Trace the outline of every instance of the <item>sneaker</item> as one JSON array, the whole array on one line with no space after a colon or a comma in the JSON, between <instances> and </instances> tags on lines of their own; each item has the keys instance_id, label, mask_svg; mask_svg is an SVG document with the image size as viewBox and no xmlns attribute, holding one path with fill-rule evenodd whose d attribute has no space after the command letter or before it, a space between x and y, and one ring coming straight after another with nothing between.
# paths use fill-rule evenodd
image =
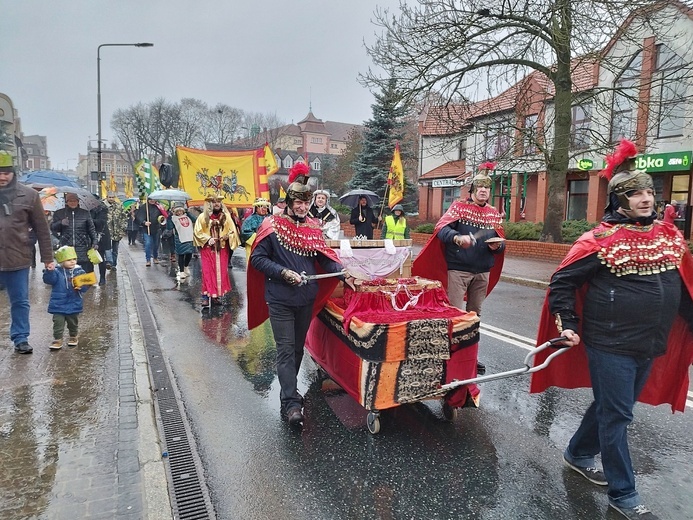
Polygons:
<instances>
[{"instance_id":1,"label":"sneaker","mask_svg":"<svg viewBox=\"0 0 693 520\"><path fill-rule=\"evenodd\" d=\"M115 271L117 270L117 266L116 265L112 265L111 270Z\"/></svg>"},{"instance_id":2,"label":"sneaker","mask_svg":"<svg viewBox=\"0 0 693 520\"><path fill-rule=\"evenodd\" d=\"M56 339L54 340L53 340L49 346L49 349L52 350L60 350L62 347L62 340Z\"/></svg>"},{"instance_id":3,"label":"sneaker","mask_svg":"<svg viewBox=\"0 0 693 520\"><path fill-rule=\"evenodd\" d=\"M304 418L300 408L294 407L287 412L287 417L289 425L295 427L300 426L303 422Z\"/></svg>"},{"instance_id":4,"label":"sneaker","mask_svg":"<svg viewBox=\"0 0 693 520\"><path fill-rule=\"evenodd\" d=\"M111 263L110 262L106 262L105 266L106 270L111 270L113 267Z\"/></svg>"},{"instance_id":5,"label":"sneaker","mask_svg":"<svg viewBox=\"0 0 693 520\"><path fill-rule=\"evenodd\" d=\"M151 266L151 262L147 261L145 265L146 267L150 267Z\"/></svg>"},{"instance_id":6,"label":"sneaker","mask_svg":"<svg viewBox=\"0 0 693 520\"><path fill-rule=\"evenodd\" d=\"M179 271L178 274L178 275L180 279L184 279L189 275L183 271Z\"/></svg>"},{"instance_id":7,"label":"sneaker","mask_svg":"<svg viewBox=\"0 0 693 520\"><path fill-rule=\"evenodd\" d=\"M592 467L588 468L577 466L568 461L564 455L564 461L567 466L575 471L591 482L597 485L604 486L608 486L608 483L603 472L596 467Z\"/></svg>"},{"instance_id":8,"label":"sneaker","mask_svg":"<svg viewBox=\"0 0 693 520\"><path fill-rule=\"evenodd\" d=\"M67 345L73 347L78 345L78 336L70 336L67 342Z\"/></svg>"},{"instance_id":9,"label":"sneaker","mask_svg":"<svg viewBox=\"0 0 693 520\"><path fill-rule=\"evenodd\" d=\"M160 263L158 259L159 258L154 258L154 260L153 260L155 264L159 264Z\"/></svg>"},{"instance_id":10,"label":"sneaker","mask_svg":"<svg viewBox=\"0 0 693 520\"><path fill-rule=\"evenodd\" d=\"M14 346L15 351L20 354L30 354L33 352L33 348L30 346L28 342L20 342Z\"/></svg>"},{"instance_id":11,"label":"sneaker","mask_svg":"<svg viewBox=\"0 0 693 520\"><path fill-rule=\"evenodd\" d=\"M648 508L641 504L633 508L626 508L617 506L609 502L609 507L613 509L625 517L629 519L636 520L657 520L660 518L653 514Z\"/></svg>"}]
</instances>

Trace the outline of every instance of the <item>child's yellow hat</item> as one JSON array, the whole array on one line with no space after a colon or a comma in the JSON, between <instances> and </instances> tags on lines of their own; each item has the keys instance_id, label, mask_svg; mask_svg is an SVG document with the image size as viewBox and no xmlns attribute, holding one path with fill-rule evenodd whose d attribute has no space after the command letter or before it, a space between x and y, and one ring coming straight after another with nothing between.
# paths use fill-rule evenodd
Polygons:
<instances>
[{"instance_id":1,"label":"child's yellow hat","mask_svg":"<svg viewBox=\"0 0 693 520\"><path fill-rule=\"evenodd\" d=\"M55 259L58 263L62 263L68 260L77 259L77 255L74 247L68 246L61 246L55 253Z\"/></svg>"}]
</instances>

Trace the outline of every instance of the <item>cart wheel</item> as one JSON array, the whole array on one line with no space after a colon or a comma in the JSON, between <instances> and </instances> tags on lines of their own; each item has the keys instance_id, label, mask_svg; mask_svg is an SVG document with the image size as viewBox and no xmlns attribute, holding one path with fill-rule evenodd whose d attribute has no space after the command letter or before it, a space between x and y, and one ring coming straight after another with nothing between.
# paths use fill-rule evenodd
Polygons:
<instances>
[{"instance_id":1,"label":"cart wheel","mask_svg":"<svg viewBox=\"0 0 693 520\"><path fill-rule=\"evenodd\" d=\"M447 401L443 401L442 406L442 414L445 421L451 422L456 419L458 413L458 409L451 406L449 404Z\"/></svg>"},{"instance_id":2,"label":"cart wheel","mask_svg":"<svg viewBox=\"0 0 693 520\"><path fill-rule=\"evenodd\" d=\"M369 412L367 418L367 426L368 430L371 434L375 434L379 433L380 429L380 425L379 414L371 412Z\"/></svg>"}]
</instances>

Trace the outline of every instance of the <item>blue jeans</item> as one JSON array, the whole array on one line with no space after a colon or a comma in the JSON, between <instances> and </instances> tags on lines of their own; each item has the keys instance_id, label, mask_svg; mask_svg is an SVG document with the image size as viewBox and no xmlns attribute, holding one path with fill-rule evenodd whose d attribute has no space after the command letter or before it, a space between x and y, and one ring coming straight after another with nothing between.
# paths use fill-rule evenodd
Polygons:
<instances>
[{"instance_id":1,"label":"blue jeans","mask_svg":"<svg viewBox=\"0 0 693 520\"><path fill-rule=\"evenodd\" d=\"M112 240L112 249L111 247L112 255L112 264L114 267L117 266L118 254L119 244L120 240Z\"/></svg>"},{"instance_id":2,"label":"blue jeans","mask_svg":"<svg viewBox=\"0 0 693 520\"><path fill-rule=\"evenodd\" d=\"M29 314L30 316L29 289L29 279L28 281L29 268L13 271L0 271L0 283L5 285L10 303L10 313L11 319L10 336L15 346L24 342L28 342L30 331Z\"/></svg>"},{"instance_id":3,"label":"blue jeans","mask_svg":"<svg viewBox=\"0 0 693 520\"><path fill-rule=\"evenodd\" d=\"M159 235L151 235L145 232L143 236L144 236L144 244L146 260L148 263L153 258L158 260L159 240Z\"/></svg>"},{"instance_id":4,"label":"blue jeans","mask_svg":"<svg viewBox=\"0 0 693 520\"><path fill-rule=\"evenodd\" d=\"M632 422L634 405L649 375L653 360L649 358L639 358L611 353L587 347L586 351L588 359L594 397L594 401L586 412L578 429L571 439L565 455L569 462L581 467L595 467L594 456L601 452L603 469L608 485L609 502L620 507L631 508L640 505L640 498L635 488L635 480L628 446L627 427Z\"/></svg>"},{"instance_id":5,"label":"blue jeans","mask_svg":"<svg viewBox=\"0 0 693 520\"><path fill-rule=\"evenodd\" d=\"M280 393L281 411L285 413L295 407L302 408L301 398L297 390L297 376L302 362L305 340L312 316L312 304L299 307L292 307L279 304L271 304L269 308L269 317L277 348L276 369L281 389Z\"/></svg>"}]
</instances>

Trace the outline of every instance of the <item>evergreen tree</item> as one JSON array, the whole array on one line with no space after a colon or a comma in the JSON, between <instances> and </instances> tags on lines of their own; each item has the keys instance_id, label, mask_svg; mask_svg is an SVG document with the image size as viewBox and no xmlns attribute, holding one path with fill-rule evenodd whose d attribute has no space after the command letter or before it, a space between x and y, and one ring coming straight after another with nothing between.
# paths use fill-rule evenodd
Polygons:
<instances>
[{"instance_id":1,"label":"evergreen tree","mask_svg":"<svg viewBox=\"0 0 693 520\"><path fill-rule=\"evenodd\" d=\"M409 108L401 102L401 98L398 93L395 79L391 78L381 92L375 95L375 102L372 106L373 116L369 121L365 122L361 152L357 156L353 165L354 175L347 185L351 189L365 189L373 191L382 198L385 193L389 171L397 141L401 141L404 136L404 120Z\"/></svg>"}]
</instances>

